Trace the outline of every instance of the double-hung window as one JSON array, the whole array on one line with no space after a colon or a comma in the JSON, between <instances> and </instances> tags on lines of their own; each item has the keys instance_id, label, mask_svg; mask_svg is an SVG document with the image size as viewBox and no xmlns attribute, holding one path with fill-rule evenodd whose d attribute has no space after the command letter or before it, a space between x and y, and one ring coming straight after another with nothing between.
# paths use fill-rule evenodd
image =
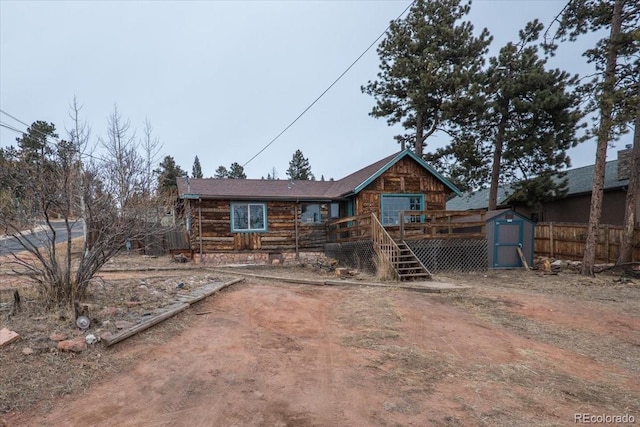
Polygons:
<instances>
[{"instance_id":1,"label":"double-hung window","mask_svg":"<svg viewBox=\"0 0 640 427\"><path fill-rule=\"evenodd\" d=\"M248 232L267 231L267 214L266 203L235 202L231 204L231 232Z\"/></svg>"},{"instance_id":2,"label":"double-hung window","mask_svg":"<svg viewBox=\"0 0 640 427\"><path fill-rule=\"evenodd\" d=\"M395 225L399 224L401 211L418 211L423 210L424 202L423 195L415 195L393 194L391 195L382 195L381 203L382 223L384 225ZM411 219L406 218L407 221L416 221L417 218L411 217Z\"/></svg>"}]
</instances>

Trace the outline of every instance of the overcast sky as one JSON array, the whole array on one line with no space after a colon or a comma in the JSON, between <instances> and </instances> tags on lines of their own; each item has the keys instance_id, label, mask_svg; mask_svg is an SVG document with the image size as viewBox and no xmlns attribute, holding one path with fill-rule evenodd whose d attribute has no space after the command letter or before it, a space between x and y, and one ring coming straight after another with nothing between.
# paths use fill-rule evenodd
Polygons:
<instances>
[{"instance_id":1,"label":"overcast sky","mask_svg":"<svg viewBox=\"0 0 640 427\"><path fill-rule=\"evenodd\" d=\"M309 106L394 20L410 4L410 0L362 1L0 1L0 109L29 124L39 119L54 123L61 137L67 137L65 128L70 128L69 105L75 95L83 108L80 114L92 127L92 141L104 136L108 117L115 105L141 139L145 117L153 124L154 134L163 142L162 156L170 155L189 173L197 154L205 176L212 176L217 166L247 162ZM244 167L249 178L263 178L275 168L279 178L286 178L286 168L297 148L309 159L315 177L340 178L400 149L393 137L402 130L388 127L385 120L369 117L374 100L359 88L377 76L379 59L373 47L341 80L268 149ZM485 26L494 35L493 53L508 41L517 39L517 32L527 21L537 18L547 26L566 2L562 0L475 0L470 17L478 32ZM580 55L585 44L564 46L554 64L577 74L591 72ZM594 163L595 142L591 141L570 152L575 167ZM0 127L0 146L14 145L17 134ZM428 140L427 152L447 143L446 136ZM25 126L0 113L1 121L23 130ZM614 158L627 139L609 151L609 158Z\"/></svg>"}]
</instances>

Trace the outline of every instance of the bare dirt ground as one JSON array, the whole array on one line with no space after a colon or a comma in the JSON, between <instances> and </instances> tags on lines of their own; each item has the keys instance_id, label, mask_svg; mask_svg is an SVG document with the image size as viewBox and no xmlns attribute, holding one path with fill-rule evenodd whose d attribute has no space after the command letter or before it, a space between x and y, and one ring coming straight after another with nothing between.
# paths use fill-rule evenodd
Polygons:
<instances>
[{"instance_id":1,"label":"bare dirt ground","mask_svg":"<svg viewBox=\"0 0 640 427\"><path fill-rule=\"evenodd\" d=\"M57 351L48 336L53 330L77 334L68 322L29 308L8 320L1 312L3 325L21 333L23 339L0 350L0 415L8 425L59 426L332 426L336 425L379 426L454 426L575 425L574 414L630 416L640 423L640 281L620 281L619 276L603 274L591 279L569 273L546 275L522 271L495 271L482 273L441 275L435 280L471 285L472 289L438 294L423 293L402 289L355 286L309 286L252 278L228 288L155 327L107 349L98 344L79 354ZM119 258L91 290L97 313L109 306L121 309L94 321L131 319L168 302L182 290L176 288L177 281L190 288L212 280L228 280L232 275L181 264L178 270L125 271L121 269L172 267L167 259ZM307 268L251 268L250 272L311 279L323 273ZM25 346L36 350L32 355L22 354Z\"/></svg>"}]
</instances>

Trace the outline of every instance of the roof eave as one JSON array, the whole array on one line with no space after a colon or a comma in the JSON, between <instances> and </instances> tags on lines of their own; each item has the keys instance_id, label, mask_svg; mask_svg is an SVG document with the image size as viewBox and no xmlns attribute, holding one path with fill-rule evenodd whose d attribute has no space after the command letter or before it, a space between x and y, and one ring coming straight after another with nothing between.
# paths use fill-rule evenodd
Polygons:
<instances>
[{"instance_id":1,"label":"roof eave","mask_svg":"<svg viewBox=\"0 0 640 427\"><path fill-rule=\"evenodd\" d=\"M298 201L321 202L326 203L340 200L342 198L330 198L322 196L275 196L253 195L208 195L200 194L198 199L219 200L248 200L285 201ZM179 198L191 198L189 197L182 197L182 194Z\"/></svg>"}]
</instances>

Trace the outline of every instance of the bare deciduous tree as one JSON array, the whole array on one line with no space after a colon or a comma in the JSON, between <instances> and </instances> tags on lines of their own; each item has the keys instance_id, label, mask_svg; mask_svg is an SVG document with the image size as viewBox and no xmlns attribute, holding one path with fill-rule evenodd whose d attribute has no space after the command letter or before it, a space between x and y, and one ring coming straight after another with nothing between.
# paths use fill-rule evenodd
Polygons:
<instances>
[{"instance_id":1,"label":"bare deciduous tree","mask_svg":"<svg viewBox=\"0 0 640 427\"><path fill-rule=\"evenodd\" d=\"M130 130L130 121L121 117L116 105L112 114L108 118L107 139L100 139L100 143L107 153L102 170L101 177L110 194L114 194L118 208L123 212L129 208L134 194L142 190L145 175L144 160L138 152L138 144L135 137L135 132Z\"/></svg>"},{"instance_id":2,"label":"bare deciduous tree","mask_svg":"<svg viewBox=\"0 0 640 427\"><path fill-rule=\"evenodd\" d=\"M77 316L77 303L84 298L91 281L108 260L117 254L124 246L127 239L142 240L147 234L162 231L147 225L147 213L160 210L152 204L158 202L143 194L144 165L132 135L128 133L129 123L122 120L116 109L110 118L107 139L103 144L108 152L107 160L85 153L89 140L88 128L78 119L80 108L75 98L70 110L74 126L69 132L71 141L60 140L55 133L55 125L36 121L18 140L18 147L1 151L1 161L11 168L12 174L2 174L3 182L15 191L9 195L13 215L0 215L0 229L5 230L25 250L13 253L13 261L17 272L25 273L35 282L47 308L72 308ZM73 232L81 225L87 229L83 248L77 255L73 251Z\"/></svg>"},{"instance_id":3,"label":"bare deciduous tree","mask_svg":"<svg viewBox=\"0 0 640 427\"><path fill-rule=\"evenodd\" d=\"M143 151L145 175L143 185L145 195L151 198L155 191L155 186L157 182L154 178L154 167L159 161L160 155L163 145L158 138L153 135L153 128L149 120L145 118L144 127L144 136L140 145Z\"/></svg>"}]
</instances>

